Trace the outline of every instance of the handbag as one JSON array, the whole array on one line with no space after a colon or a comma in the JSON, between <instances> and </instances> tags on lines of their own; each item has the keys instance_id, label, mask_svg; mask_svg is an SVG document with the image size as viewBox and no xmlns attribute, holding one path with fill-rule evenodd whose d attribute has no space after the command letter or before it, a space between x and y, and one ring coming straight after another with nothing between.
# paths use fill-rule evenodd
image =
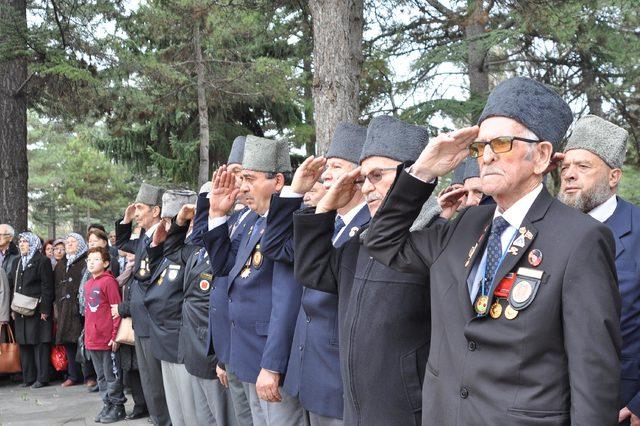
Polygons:
<instances>
[{"instance_id":1,"label":"handbag","mask_svg":"<svg viewBox=\"0 0 640 426\"><path fill-rule=\"evenodd\" d=\"M24 295L15 291L14 292L13 299L11 303L11 310L21 315L29 317L34 315L35 311L40 300L39 298ZM18 274L16 270L16 273L14 285L14 289L17 288Z\"/></svg>"},{"instance_id":2,"label":"handbag","mask_svg":"<svg viewBox=\"0 0 640 426\"><path fill-rule=\"evenodd\" d=\"M63 345L54 345L51 350L51 358L50 356L51 363L56 371L63 371L67 370L68 365L68 361L65 349Z\"/></svg>"},{"instance_id":3,"label":"handbag","mask_svg":"<svg viewBox=\"0 0 640 426\"><path fill-rule=\"evenodd\" d=\"M122 344L133 345L135 344L134 337L134 332L132 324L132 317L125 317L127 318L122 318L116 335L115 342Z\"/></svg>"},{"instance_id":4,"label":"handbag","mask_svg":"<svg viewBox=\"0 0 640 426\"><path fill-rule=\"evenodd\" d=\"M18 342L17 344L11 327L9 324L2 324L0 327L0 336L5 328L6 326L7 334L7 343L0 343L0 374L6 374L17 373L21 371L20 355Z\"/></svg>"}]
</instances>

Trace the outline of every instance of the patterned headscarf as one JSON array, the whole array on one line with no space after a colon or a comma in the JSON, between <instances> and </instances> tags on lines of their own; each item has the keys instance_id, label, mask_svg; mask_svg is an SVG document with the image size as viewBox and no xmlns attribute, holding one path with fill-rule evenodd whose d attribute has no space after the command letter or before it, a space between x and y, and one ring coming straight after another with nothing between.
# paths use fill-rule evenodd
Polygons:
<instances>
[{"instance_id":1,"label":"patterned headscarf","mask_svg":"<svg viewBox=\"0 0 640 426\"><path fill-rule=\"evenodd\" d=\"M67 259L66 270L67 272L74 261L85 253L89 249L84 239L80 234L76 233L69 233L65 238L65 240L71 237L77 240L78 244L77 250L75 254L71 255L67 253Z\"/></svg>"},{"instance_id":2,"label":"patterned headscarf","mask_svg":"<svg viewBox=\"0 0 640 426\"><path fill-rule=\"evenodd\" d=\"M25 255L21 255L21 261L23 270L25 269L28 263L32 258L36 251L40 250L42 248L42 244L40 238L34 234L30 232L24 232L19 234L18 240L24 239L28 242L29 246L29 252Z\"/></svg>"}]
</instances>

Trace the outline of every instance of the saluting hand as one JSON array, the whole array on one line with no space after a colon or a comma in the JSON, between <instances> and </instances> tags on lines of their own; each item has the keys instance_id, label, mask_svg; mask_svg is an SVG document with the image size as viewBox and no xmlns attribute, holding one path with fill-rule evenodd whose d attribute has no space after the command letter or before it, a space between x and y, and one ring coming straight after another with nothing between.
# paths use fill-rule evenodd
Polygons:
<instances>
[{"instance_id":1,"label":"saluting hand","mask_svg":"<svg viewBox=\"0 0 640 426\"><path fill-rule=\"evenodd\" d=\"M444 189L438 194L437 201L438 204L442 210L440 217L449 220L454 215L461 203L466 190L463 186L456 184L457 185L452 185Z\"/></svg>"},{"instance_id":2,"label":"saluting hand","mask_svg":"<svg viewBox=\"0 0 640 426\"><path fill-rule=\"evenodd\" d=\"M161 244L165 242L168 234L168 229L171 224L169 218L164 218L160 223L156 229L153 235L151 246L156 247Z\"/></svg>"},{"instance_id":3,"label":"saluting hand","mask_svg":"<svg viewBox=\"0 0 640 426\"><path fill-rule=\"evenodd\" d=\"M318 203L316 207L316 213L322 213L339 209L348 204L355 194L356 192L361 190L360 179L360 166L351 171L340 176Z\"/></svg>"},{"instance_id":4,"label":"saluting hand","mask_svg":"<svg viewBox=\"0 0 640 426\"><path fill-rule=\"evenodd\" d=\"M429 182L436 178L446 174L458 166L468 154L468 149L472 142L476 140L479 130L478 125L457 130L453 132L440 134L426 146L416 161L411 167L411 173L420 179Z\"/></svg>"},{"instance_id":5,"label":"saluting hand","mask_svg":"<svg viewBox=\"0 0 640 426\"><path fill-rule=\"evenodd\" d=\"M226 165L223 165L214 173L212 181L212 188L210 194L210 204L209 215L211 218L218 217L223 217L230 211L234 204L239 191L235 186L235 176L226 170Z\"/></svg>"},{"instance_id":6,"label":"saluting hand","mask_svg":"<svg viewBox=\"0 0 640 426\"><path fill-rule=\"evenodd\" d=\"M557 152L552 155L551 160L548 166L544 172L542 173L545 175L557 169L561 164L565 157L564 153Z\"/></svg>"},{"instance_id":7,"label":"saluting hand","mask_svg":"<svg viewBox=\"0 0 640 426\"><path fill-rule=\"evenodd\" d=\"M270 402L281 402L282 398L279 392L279 384L280 374L263 369L262 368L256 382L256 391L260 399Z\"/></svg>"},{"instance_id":8,"label":"saluting hand","mask_svg":"<svg viewBox=\"0 0 640 426\"><path fill-rule=\"evenodd\" d=\"M126 209L125 210L124 217L122 222L125 224L131 223L133 220L135 216L135 203L131 203L133 204L128 205Z\"/></svg>"},{"instance_id":9,"label":"saluting hand","mask_svg":"<svg viewBox=\"0 0 640 426\"><path fill-rule=\"evenodd\" d=\"M297 169L293 177L291 185L292 191L298 194L304 194L312 189L314 184L318 181L324 170L326 163L326 159L322 156L316 158L316 157L312 155L304 160L302 164Z\"/></svg>"},{"instance_id":10,"label":"saluting hand","mask_svg":"<svg viewBox=\"0 0 640 426\"><path fill-rule=\"evenodd\" d=\"M185 225L193 219L195 215L196 205L194 204L184 204L181 208L176 218L177 225L181 226Z\"/></svg>"}]
</instances>

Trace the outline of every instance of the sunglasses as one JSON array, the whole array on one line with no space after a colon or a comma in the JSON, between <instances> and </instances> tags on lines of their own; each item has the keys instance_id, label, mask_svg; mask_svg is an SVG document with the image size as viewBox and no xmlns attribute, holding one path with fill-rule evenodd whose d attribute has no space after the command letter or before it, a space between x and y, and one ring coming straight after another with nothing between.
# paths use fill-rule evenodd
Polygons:
<instances>
[{"instance_id":1,"label":"sunglasses","mask_svg":"<svg viewBox=\"0 0 640 426\"><path fill-rule=\"evenodd\" d=\"M387 167L385 168L381 168L375 169L371 171L367 174L360 177L355 183L362 184L367 180L373 185L381 181L384 173L385 172L393 170L397 170L397 167Z\"/></svg>"},{"instance_id":2,"label":"sunglasses","mask_svg":"<svg viewBox=\"0 0 640 426\"><path fill-rule=\"evenodd\" d=\"M488 141L476 141L471 144L469 148L469 156L473 158L477 158L483 155L485 147L489 145L494 153L505 153L511 151L513 146L513 141L517 140L529 143L539 143L543 141L539 140L536 140L512 136L500 136L502 137L497 137Z\"/></svg>"}]
</instances>

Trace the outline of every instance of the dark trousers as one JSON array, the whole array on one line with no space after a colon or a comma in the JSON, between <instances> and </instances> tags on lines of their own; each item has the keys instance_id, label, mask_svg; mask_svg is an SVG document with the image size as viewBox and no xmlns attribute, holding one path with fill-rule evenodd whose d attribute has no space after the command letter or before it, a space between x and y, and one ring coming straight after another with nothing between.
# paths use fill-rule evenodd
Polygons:
<instances>
[{"instance_id":1,"label":"dark trousers","mask_svg":"<svg viewBox=\"0 0 640 426\"><path fill-rule=\"evenodd\" d=\"M135 335L135 344L136 356L144 395L148 410L154 425L159 426L171 425L171 421L168 410L165 397L161 365L160 361L153 356L149 337L140 337Z\"/></svg>"},{"instance_id":2,"label":"dark trousers","mask_svg":"<svg viewBox=\"0 0 640 426\"><path fill-rule=\"evenodd\" d=\"M120 362L120 353L107 350L90 350L90 355L97 374L97 378L100 394L104 403L112 405L123 405L126 401L123 390L123 377Z\"/></svg>"},{"instance_id":3,"label":"dark trousers","mask_svg":"<svg viewBox=\"0 0 640 426\"><path fill-rule=\"evenodd\" d=\"M81 365L83 376L85 381L92 380L97 380L97 376L92 361L87 361L89 362L85 362L81 363Z\"/></svg>"},{"instance_id":4,"label":"dark trousers","mask_svg":"<svg viewBox=\"0 0 640 426\"><path fill-rule=\"evenodd\" d=\"M131 394L134 401L134 409L140 410L147 411L146 401L144 397L143 390L139 373L137 370L129 370L127 373L127 383L131 390Z\"/></svg>"},{"instance_id":5,"label":"dark trousers","mask_svg":"<svg viewBox=\"0 0 640 426\"><path fill-rule=\"evenodd\" d=\"M20 356L23 378L23 383L31 383L36 381L43 383L48 383L49 379L50 343L39 343L41 344L29 345L20 345Z\"/></svg>"},{"instance_id":6,"label":"dark trousers","mask_svg":"<svg viewBox=\"0 0 640 426\"><path fill-rule=\"evenodd\" d=\"M83 383L83 374L81 364L76 361L77 344L71 343L65 343L64 346L68 364L67 371L67 379L68 379L76 383Z\"/></svg>"}]
</instances>

